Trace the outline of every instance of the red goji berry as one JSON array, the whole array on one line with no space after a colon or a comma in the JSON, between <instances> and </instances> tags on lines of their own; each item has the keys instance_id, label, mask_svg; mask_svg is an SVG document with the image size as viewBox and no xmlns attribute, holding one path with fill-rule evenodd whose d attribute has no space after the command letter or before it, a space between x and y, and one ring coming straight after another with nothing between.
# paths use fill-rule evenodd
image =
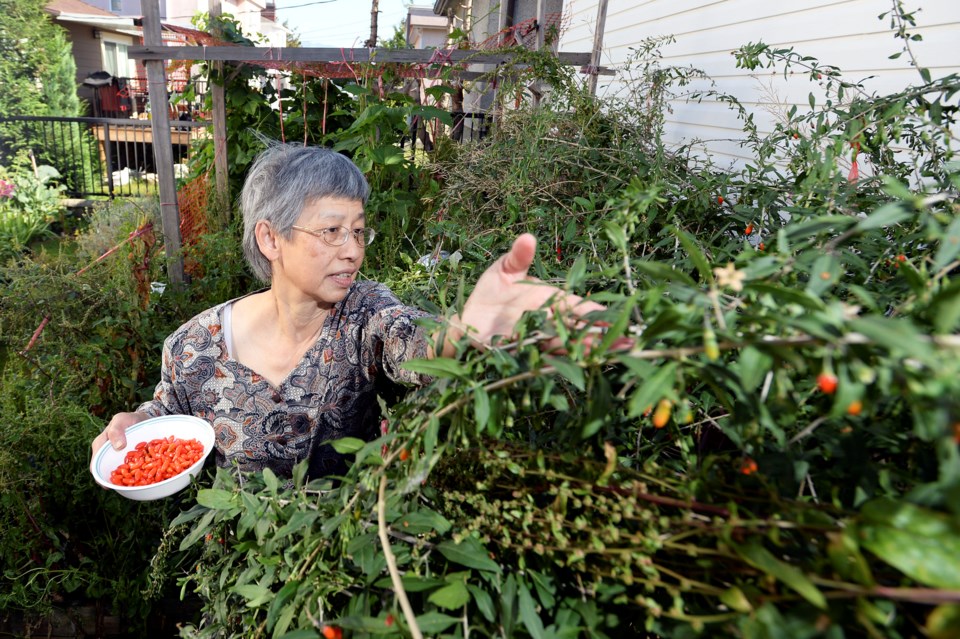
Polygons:
<instances>
[{"instance_id":1,"label":"red goji berry","mask_svg":"<svg viewBox=\"0 0 960 639\"><path fill-rule=\"evenodd\" d=\"M745 475L750 475L758 471L758 466L756 461L749 457L746 457L742 462L740 468L740 472Z\"/></svg>"},{"instance_id":2,"label":"red goji berry","mask_svg":"<svg viewBox=\"0 0 960 639\"><path fill-rule=\"evenodd\" d=\"M666 425L670 418L672 410L672 401L663 398L658 404L653 416L652 421L655 428L662 428Z\"/></svg>"},{"instance_id":3,"label":"red goji berry","mask_svg":"<svg viewBox=\"0 0 960 639\"><path fill-rule=\"evenodd\" d=\"M751 223L746 226L744 233L745 235L749 235L752 234L754 228L752 223Z\"/></svg>"},{"instance_id":4,"label":"red goji berry","mask_svg":"<svg viewBox=\"0 0 960 639\"><path fill-rule=\"evenodd\" d=\"M850 415L855 416L859 415L862 411L863 405L860 400L853 400L847 408L846 412Z\"/></svg>"},{"instance_id":5,"label":"red goji berry","mask_svg":"<svg viewBox=\"0 0 960 639\"><path fill-rule=\"evenodd\" d=\"M823 372L817 377L817 385L820 391L826 394L832 394L836 391L838 384L837 378L833 373Z\"/></svg>"}]
</instances>

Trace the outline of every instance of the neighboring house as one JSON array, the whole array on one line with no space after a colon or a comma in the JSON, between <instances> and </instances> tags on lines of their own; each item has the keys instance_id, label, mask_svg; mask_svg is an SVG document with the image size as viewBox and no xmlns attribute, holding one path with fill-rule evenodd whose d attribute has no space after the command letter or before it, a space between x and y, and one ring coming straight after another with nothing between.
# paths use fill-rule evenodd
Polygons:
<instances>
[{"instance_id":1,"label":"neighboring house","mask_svg":"<svg viewBox=\"0 0 960 639\"><path fill-rule=\"evenodd\" d=\"M81 0L51 0L46 9L57 23L67 31L77 69L78 95L91 104L95 98L95 88L81 84L84 80L96 72L107 71L111 76L128 77L136 75L134 63L127 56L128 47L140 41L141 31L132 17L121 17L107 10ZM109 0L100 4L111 4Z\"/></svg>"},{"instance_id":2,"label":"neighboring house","mask_svg":"<svg viewBox=\"0 0 960 639\"><path fill-rule=\"evenodd\" d=\"M257 36L262 36L263 41L261 46L285 47L289 30L276 21L276 0L222 0L221 11L224 15L232 15L240 24L244 33L253 40L258 40ZM191 27L194 16L208 11L209 0L161 0L161 18L163 22L178 26Z\"/></svg>"},{"instance_id":3,"label":"neighboring house","mask_svg":"<svg viewBox=\"0 0 960 639\"><path fill-rule=\"evenodd\" d=\"M436 0L433 7L434 13L447 17L450 27L464 32L474 47L493 48L519 41L532 48L536 33L533 27L538 14L539 2L543 1L546 26L550 32L559 32L563 0ZM457 109L469 114L479 114L490 110L493 100L493 93L486 82L474 82L463 93L462 103ZM486 126L481 119L469 118L463 124L465 135L473 136L472 128ZM494 66L477 64L469 66L471 71L487 72L493 70ZM556 42L546 42L547 46L556 47Z\"/></svg>"},{"instance_id":4,"label":"neighboring house","mask_svg":"<svg viewBox=\"0 0 960 639\"><path fill-rule=\"evenodd\" d=\"M93 114L114 117L144 117L147 103L146 75L143 65L128 57L129 46L142 44L142 24L140 0L51 0L46 8L55 21L67 30L77 68L78 95L92 107ZM288 30L275 21L275 3L271 0L242 0L238 2L222 2L222 13L235 15L245 32L254 38L262 36L264 46L285 47ZM192 27L192 19L196 14L207 11L209 0L161 0L162 37L165 44L171 46L187 44L187 37L167 27ZM188 71L182 67L170 74L171 91L180 91L189 79ZM104 85L103 75L113 79Z\"/></svg>"},{"instance_id":5,"label":"neighboring house","mask_svg":"<svg viewBox=\"0 0 960 639\"><path fill-rule=\"evenodd\" d=\"M819 87L800 72L789 78L768 69L752 71L737 68L732 51L748 43L761 41L779 48L793 47L796 51L840 68L848 81L863 81L869 92L891 93L921 81L908 56L889 59L902 49L902 41L894 38L889 16L881 21L878 16L893 9L893 0L792 0L788 2L745 0L609 0L600 65L620 70L646 39L671 35L676 41L661 48L663 66L691 66L702 70L714 80L716 89L733 95L751 110L761 133L768 132L792 105L809 109L808 94L820 95ZM668 142L696 142L721 165L740 164L748 158L738 142L744 135L735 113L717 99L695 103L679 99L671 104L672 112L666 114L666 137ZM924 39L909 43L921 66L929 68L934 78L960 71L960 3L956 0L906 0L905 9L916 12L917 29L910 29ZM593 45L599 0L564 0L559 10L548 1L548 11L563 10L560 51L591 52ZM473 40L479 42L497 31L503 20L493 20L498 0L436 0L435 9L438 13L452 12L469 24L468 14L472 14ZM624 86L616 77L600 76L599 95L625 97ZM538 4L536 0L504 0L506 7L516 7L516 20L521 20Z\"/></svg>"},{"instance_id":6,"label":"neighboring house","mask_svg":"<svg viewBox=\"0 0 960 639\"><path fill-rule=\"evenodd\" d=\"M409 6L405 26L405 38L408 45L414 49L441 48L446 45L448 33L448 21L446 17L437 15L430 6Z\"/></svg>"}]
</instances>

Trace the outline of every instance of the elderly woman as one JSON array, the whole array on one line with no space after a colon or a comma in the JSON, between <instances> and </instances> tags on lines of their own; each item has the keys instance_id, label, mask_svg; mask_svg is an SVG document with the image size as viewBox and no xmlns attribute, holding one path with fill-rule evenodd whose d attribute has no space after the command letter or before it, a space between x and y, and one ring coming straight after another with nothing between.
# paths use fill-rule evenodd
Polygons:
<instances>
[{"instance_id":1,"label":"elderly woman","mask_svg":"<svg viewBox=\"0 0 960 639\"><path fill-rule=\"evenodd\" d=\"M108 441L117 449L125 448L125 429L150 417L186 413L210 421L216 433L216 462L254 472L268 467L281 476L290 476L294 464L309 457L309 474L314 477L342 472L345 463L326 441L348 436L367 438L374 436L378 410L377 394L386 383L418 384L424 380L400 366L407 360L434 356L454 353L454 343L466 333L474 345L487 346L496 335L510 335L523 312L538 308L563 292L527 278L537 242L531 235L520 236L509 251L485 271L466 303L461 318L451 318L441 345L416 320L428 314L403 304L384 285L357 279L367 247L374 239L376 230L366 224L364 208L370 189L361 171L345 156L322 148L276 144L261 153L250 170L241 195L244 254L254 274L270 287L212 307L186 322L165 340L160 381L152 399L131 412L117 414L92 444L94 453ZM563 306L578 315L603 307L566 295Z\"/></svg>"}]
</instances>

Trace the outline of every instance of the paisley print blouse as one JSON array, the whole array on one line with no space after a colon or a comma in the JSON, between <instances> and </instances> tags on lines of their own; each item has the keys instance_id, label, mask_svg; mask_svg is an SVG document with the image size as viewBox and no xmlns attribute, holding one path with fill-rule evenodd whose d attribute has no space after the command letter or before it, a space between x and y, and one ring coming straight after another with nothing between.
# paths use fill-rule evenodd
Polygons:
<instances>
[{"instance_id":1,"label":"paisley print blouse","mask_svg":"<svg viewBox=\"0 0 960 639\"><path fill-rule=\"evenodd\" d=\"M407 360L427 356L427 334L415 321L429 314L401 303L386 286L368 281L354 283L345 299L333 307L315 343L278 388L229 355L222 328L222 314L229 301L200 313L171 334L164 343L161 376L152 400L137 409L150 415L191 414L211 422L216 434L216 462L223 467L237 466L243 471L258 471L268 467L281 476L289 477L295 464L308 457L310 477L343 473L345 462L325 441L346 437L375 438L380 412L376 396L398 392L400 384L423 384L427 379L400 367Z\"/></svg>"}]
</instances>

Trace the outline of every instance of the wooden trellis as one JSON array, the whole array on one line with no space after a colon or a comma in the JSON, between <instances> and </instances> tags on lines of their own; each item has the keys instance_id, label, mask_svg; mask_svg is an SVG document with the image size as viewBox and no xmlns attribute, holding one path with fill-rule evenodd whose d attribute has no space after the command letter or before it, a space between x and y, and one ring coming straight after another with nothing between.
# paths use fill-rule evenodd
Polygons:
<instances>
[{"instance_id":1,"label":"wooden trellis","mask_svg":"<svg viewBox=\"0 0 960 639\"><path fill-rule=\"evenodd\" d=\"M129 57L143 61L147 71L150 103L163 105L167 103L165 60L180 60L219 62L241 62L276 68L312 64L394 63L421 66L425 69L435 65L504 64L515 60L520 53L470 49L429 50L423 49L345 48L286 48L231 46L166 46L162 45L159 0L142 0L144 46L130 46ZM170 282L175 285L182 283L184 278L183 263L180 251L182 243L179 227L180 223L173 169L171 133L167 108L153 108L152 113L153 145L159 184L163 230ZM593 52L559 52L555 54L562 64L578 66L591 76L591 89L595 87L597 75L610 73L598 66L607 2L601 0ZM215 106L212 115L215 132L224 128L225 116L222 103ZM226 142L215 145L215 167L226 166ZM227 188L225 171L217 170L217 192L223 194ZM481 77L487 74L458 69L453 72L465 79ZM539 12L539 25L543 24L542 12Z\"/></svg>"}]
</instances>

